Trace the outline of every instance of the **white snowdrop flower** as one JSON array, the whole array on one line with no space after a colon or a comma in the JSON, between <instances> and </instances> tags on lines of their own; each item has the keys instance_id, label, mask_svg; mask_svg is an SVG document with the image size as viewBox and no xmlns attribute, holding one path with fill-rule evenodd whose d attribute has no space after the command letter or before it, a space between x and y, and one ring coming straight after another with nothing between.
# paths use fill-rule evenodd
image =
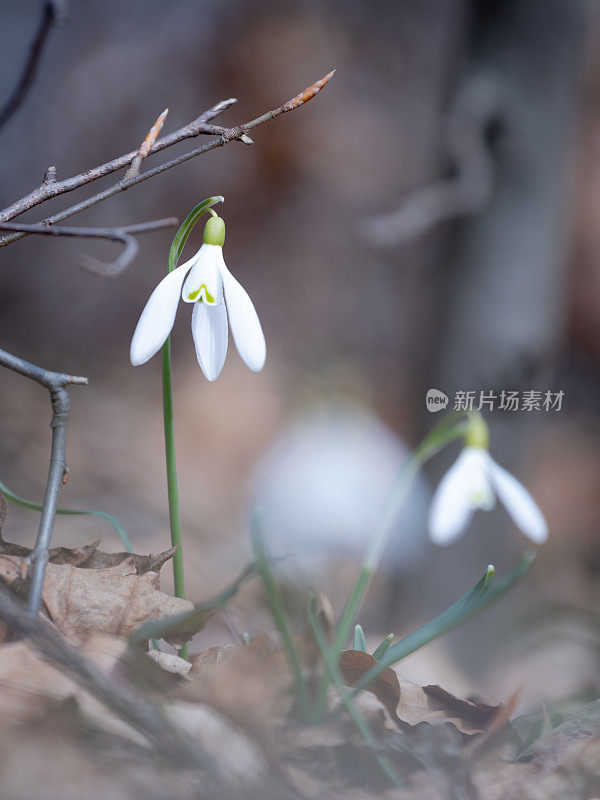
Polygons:
<instances>
[{"instance_id":1,"label":"white snowdrop flower","mask_svg":"<svg viewBox=\"0 0 600 800\"><path fill-rule=\"evenodd\" d=\"M487 427L481 418L474 417L472 421L471 429L466 437L466 445L458 458L442 479L434 494L429 515L429 530L431 539L438 545L447 545L459 537L467 527L476 509L490 510L495 504L497 496L519 529L534 542L540 544L546 541L548 533L546 522L539 508L530 494L517 479L495 462L488 451L488 438Z\"/></svg>"},{"instance_id":2,"label":"white snowdrop flower","mask_svg":"<svg viewBox=\"0 0 600 800\"><path fill-rule=\"evenodd\" d=\"M266 344L260 321L250 298L245 290L229 271L224 261L222 249L225 236L225 222L215 214L206 222L202 246L192 258L168 274L153 291L141 315L132 339L130 353L131 363L135 366L145 363L160 350L170 333L173 326L180 298L187 303L193 303L192 322L192 333L198 360L204 374L209 381L214 381L220 374L226 357L228 342L228 322L240 356L250 369L257 372L263 368L266 357Z\"/></svg>"},{"instance_id":3,"label":"white snowdrop flower","mask_svg":"<svg viewBox=\"0 0 600 800\"><path fill-rule=\"evenodd\" d=\"M277 568L288 582L312 586L320 575L325 581L342 562L360 560L373 535L373 531L403 465L410 454L408 446L373 413L357 404L339 399L330 399L305 408L302 413L287 423L263 454L253 470L248 507L260 506L264 534L274 555L291 556ZM425 475L418 473L393 524L393 530L381 569L395 575L407 571L427 555L426 526L430 497L429 485Z\"/></svg>"}]
</instances>

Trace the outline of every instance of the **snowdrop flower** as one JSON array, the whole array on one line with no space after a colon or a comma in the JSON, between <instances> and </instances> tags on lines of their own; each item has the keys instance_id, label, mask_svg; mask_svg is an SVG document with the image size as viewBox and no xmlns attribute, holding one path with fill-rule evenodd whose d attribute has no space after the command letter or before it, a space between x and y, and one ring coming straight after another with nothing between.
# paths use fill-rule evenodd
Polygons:
<instances>
[{"instance_id":1,"label":"snowdrop flower","mask_svg":"<svg viewBox=\"0 0 600 800\"><path fill-rule=\"evenodd\" d=\"M431 539L438 545L446 545L458 538L467 527L476 509L490 510L498 497L519 529L537 544L543 543L547 538L547 524L539 508L529 493L518 480L494 461L488 451L488 430L481 417L473 417L465 441L465 447L457 460L442 479L436 491L430 508L429 529Z\"/></svg>"},{"instance_id":2,"label":"snowdrop flower","mask_svg":"<svg viewBox=\"0 0 600 800\"><path fill-rule=\"evenodd\" d=\"M193 304L191 327L197 358L204 374L209 381L214 381L220 374L226 357L228 342L228 321L237 348L242 359L251 370L258 372L263 368L266 357L266 344L258 316L247 292L229 271L224 261L222 250L225 237L225 222L211 211L212 215L205 226L202 246L192 258L168 274L153 291L142 313L131 342L130 359L134 366L143 364L159 351L171 332L175 319L180 297L184 302Z\"/></svg>"}]
</instances>

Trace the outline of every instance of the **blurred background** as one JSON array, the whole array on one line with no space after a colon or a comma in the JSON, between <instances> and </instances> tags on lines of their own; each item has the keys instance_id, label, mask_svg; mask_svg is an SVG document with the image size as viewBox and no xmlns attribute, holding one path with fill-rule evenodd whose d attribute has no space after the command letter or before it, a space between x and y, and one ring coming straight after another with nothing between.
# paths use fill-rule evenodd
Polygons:
<instances>
[{"instance_id":1,"label":"blurred background","mask_svg":"<svg viewBox=\"0 0 600 800\"><path fill-rule=\"evenodd\" d=\"M295 555L281 568L298 626L302 626L307 586L327 591L338 611L399 464L438 418L425 408L426 391L436 387L453 399L457 391L564 391L561 410L488 411L492 454L530 488L548 519L551 534L526 582L496 607L404 662L407 677L500 701L523 685L523 705L559 704L600 691L600 537L600 6L591 0L352 0L89 1L63 4L64 18L53 28L35 83L18 113L2 128L0 203L2 208L35 188L51 163L62 179L135 148L163 108L171 109L163 133L175 130L224 97L239 99L216 123L233 126L275 108L334 67L337 75L310 104L254 130L252 148L235 142L179 166L74 218L72 225L117 226L173 215L182 220L201 198L225 194L226 262L254 299L269 345L266 368L258 375L248 372L231 345L221 378L209 385L195 360L187 306L180 308L173 335L175 411L188 597L198 602L223 588L249 559L248 518L251 505L260 501L273 547ZM126 272L113 280L95 277L77 268L81 252L109 260L116 250L111 244L29 237L0 250L0 347L49 368L89 376L89 388L73 387L68 449L70 480L61 495L62 506L99 509L118 515L138 552L160 551L169 545L162 439L160 358L134 369L128 362L130 337L148 296L163 274L173 231L140 236L140 254ZM425 523L430 493L458 452L451 447L421 476L402 514L361 618L369 639L408 632L463 594L491 561L500 573L514 564L528 545L501 508L476 518L463 538L444 550L429 544ZM6 370L0 376L0 480L29 499L42 499L50 443L47 393ZM0 99L11 94L41 13L41 2L1 0ZM270 625L257 585L247 585L225 617L215 619L191 649L197 650ZM102 537L104 549L121 549L115 534L99 520L58 519L54 542L73 546ZM37 528L37 514L10 507L5 538L32 545ZM35 221L113 183L113 176L23 214L19 221ZM195 139L150 158L142 169L197 146ZM162 588L171 591L171 576L165 567Z\"/></svg>"}]
</instances>

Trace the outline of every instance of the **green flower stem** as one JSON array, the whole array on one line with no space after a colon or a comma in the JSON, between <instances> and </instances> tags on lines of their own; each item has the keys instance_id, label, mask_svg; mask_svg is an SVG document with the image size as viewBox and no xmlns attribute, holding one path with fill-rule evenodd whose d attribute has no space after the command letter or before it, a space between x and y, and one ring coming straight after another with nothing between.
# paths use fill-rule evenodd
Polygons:
<instances>
[{"instance_id":1,"label":"green flower stem","mask_svg":"<svg viewBox=\"0 0 600 800\"><path fill-rule=\"evenodd\" d=\"M464 437L468 424L463 415L450 414L434 427L407 460L402 468L386 504L381 521L367 548L353 589L346 604L331 645L331 651L337 661L340 651L347 639L379 563L399 512L414 478L423 465L446 445L459 438ZM325 675L320 686L315 709L316 720L320 720L325 710L326 695L329 679Z\"/></svg>"},{"instance_id":2,"label":"green flower stem","mask_svg":"<svg viewBox=\"0 0 600 800\"><path fill-rule=\"evenodd\" d=\"M169 336L162 348L162 377L164 428L169 514L171 538L172 546L177 548L172 559L175 595L179 598L185 599L185 590L179 500L175 448L172 388L171 344ZM179 650L179 655L187 660L188 654L188 647L187 643Z\"/></svg>"},{"instance_id":3,"label":"green flower stem","mask_svg":"<svg viewBox=\"0 0 600 800\"><path fill-rule=\"evenodd\" d=\"M168 494L169 515L172 546L177 547L173 560L175 595L180 598L185 598L185 590L183 568L183 558L181 536L181 526L175 450L172 385L171 345L169 336L162 349L162 378L165 448Z\"/></svg>"},{"instance_id":4,"label":"green flower stem","mask_svg":"<svg viewBox=\"0 0 600 800\"><path fill-rule=\"evenodd\" d=\"M173 558L173 567L175 595L180 598L185 598L185 592L179 499L176 463L173 410L171 344L169 336L162 348L162 380L165 447L170 527L172 545L177 548ZM199 218L215 204L224 200L223 196L212 196L199 203L189 214L177 232L171 246L168 259L168 273L175 269L189 235ZM180 657L188 659L188 647L186 643L179 651Z\"/></svg>"}]
</instances>

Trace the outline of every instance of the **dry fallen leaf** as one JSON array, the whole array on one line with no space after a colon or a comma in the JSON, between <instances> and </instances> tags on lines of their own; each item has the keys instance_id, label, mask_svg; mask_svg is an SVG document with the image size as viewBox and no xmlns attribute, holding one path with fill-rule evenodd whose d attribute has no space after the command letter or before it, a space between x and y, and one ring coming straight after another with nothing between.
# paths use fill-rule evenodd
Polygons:
<instances>
[{"instance_id":1,"label":"dry fallen leaf","mask_svg":"<svg viewBox=\"0 0 600 800\"><path fill-rule=\"evenodd\" d=\"M242 788L258 784L267 777L268 769L266 758L258 744L243 731L237 727L226 717L208 705L197 703L175 702L165 706L166 715L172 722L202 746L211 758L221 778L226 785Z\"/></svg>"},{"instance_id":2,"label":"dry fallen leaf","mask_svg":"<svg viewBox=\"0 0 600 800\"><path fill-rule=\"evenodd\" d=\"M222 646L214 646L198 654L190 655L191 668L189 671L189 677L195 679L204 679L211 675L215 668L219 666L228 656L237 651L237 647L233 645L226 645Z\"/></svg>"},{"instance_id":3,"label":"dry fallen leaf","mask_svg":"<svg viewBox=\"0 0 600 800\"><path fill-rule=\"evenodd\" d=\"M114 566L104 569L77 567L70 564L48 563L42 594L43 608L56 627L65 635L80 641L92 635L99 634L125 638L145 622L193 609L192 602L166 595L159 590L159 574L153 571L137 572L136 559L132 556L121 561ZM18 594L22 594L26 590L28 561L21 556L0 555L0 578Z\"/></svg>"},{"instance_id":4,"label":"dry fallen leaf","mask_svg":"<svg viewBox=\"0 0 600 800\"><path fill-rule=\"evenodd\" d=\"M162 553L143 555L125 552L115 553L107 553L98 549L100 539L90 544L75 548L59 547L49 548L49 563L58 564L69 564L77 567L91 569L103 569L118 565L127 560L133 559L137 574L143 574L150 571L158 572L163 565L175 554L176 547L170 548ZM6 541L0 536L0 555L14 556L27 559L31 556L32 550L27 547Z\"/></svg>"},{"instance_id":5,"label":"dry fallen leaf","mask_svg":"<svg viewBox=\"0 0 600 800\"><path fill-rule=\"evenodd\" d=\"M68 565L48 564L42 596L43 604L50 618L65 635L81 640L95 634L103 633L108 636L127 637L144 622L193 609L192 602L164 594L159 589L159 576L157 572L136 573L135 559L131 558L106 569L86 569Z\"/></svg>"},{"instance_id":6,"label":"dry fallen leaf","mask_svg":"<svg viewBox=\"0 0 600 800\"><path fill-rule=\"evenodd\" d=\"M212 648L196 660L196 667L188 674L196 679L182 685L178 696L185 700L205 702L248 730L270 734L274 732L278 725L283 724L293 704L292 683L288 665L282 652L271 647L265 637L258 637L245 646L240 646L232 649Z\"/></svg>"},{"instance_id":7,"label":"dry fallen leaf","mask_svg":"<svg viewBox=\"0 0 600 800\"><path fill-rule=\"evenodd\" d=\"M3 645L0 649L0 716L6 716L12 719L26 720L39 717L47 711L49 704L76 694L78 688L73 681L47 662L29 642L19 641Z\"/></svg>"},{"instance_id":8,"label":"dry fallen leaf","mask_svg":"<svg viewBox=\"0 0 600 800\"><path fill-rule=\"evenodd\" d=\"M399 678L396 672L390 668L386 669L366 690L375 694L392 718L413 725L423 722L428 722L432 724L450 722L462 733L469 734L482 733L490 726L497 714L501 712L503 706L492 706L479 702L474 702L458 698L435 684L422 687L415 683ZM349 685L355 685L377 662L372 655L361 651L349 650L342 653L340 659L340 668Z\"/></svg>"},{"instance_id":9,"label":"dry fallen leaf","mask_svg":"<svg viewBox=\"0 0 600 800\"><path fill-rule=\"evenodd\" d=\"M397 708L400 698L400 686L397 674L390 668L386 668L380 676L368 687L367 691L373 693L387 710L394 720L397 714ZM350 686L354 686L372 667L378 663L373 656L366 652L357 650L348 650L341 653L339 663L339 667L344 678Z\"/></svg>"}]
</instances>

